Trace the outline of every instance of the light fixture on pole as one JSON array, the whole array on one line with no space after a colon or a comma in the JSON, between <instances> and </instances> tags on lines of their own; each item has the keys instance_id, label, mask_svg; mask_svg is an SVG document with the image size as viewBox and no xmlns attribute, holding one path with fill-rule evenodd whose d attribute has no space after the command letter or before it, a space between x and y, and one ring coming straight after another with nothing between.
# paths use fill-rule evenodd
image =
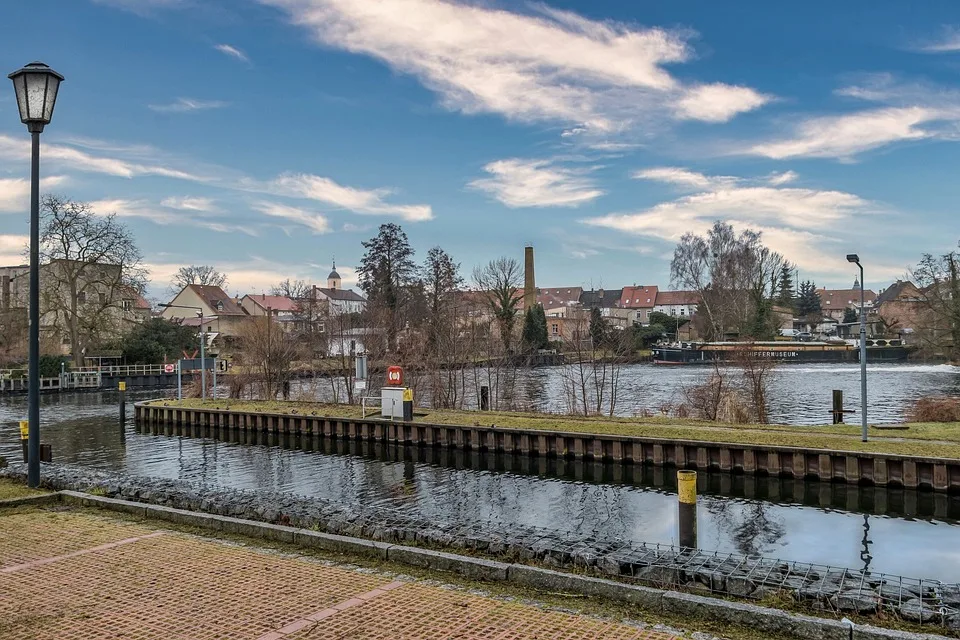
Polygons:
<instances>
[{"instance_id":1,"label":"light fixture on pole","mask_svg":"<svg viewBox=\"0 0 960 640\"><path fill-rule=\"evenodd\" d=\"M860 351L861 385L861 410L862 432L862 442L868 442L867 402L867 391L866 364L867 360L866 349L866 317L864 292L865 288L864 277L864 269L857 254L848 254L846 258L848 262L857 264L860 271Z\"/></svg>"},{"instance_id":2,"label":"light fixture on pole","mask_svg":"<svg viewBox=\"0 0 960 640\"><path fill-rule=\"evenodd\" d=\"M13 81L21 121L25 124L32 137L30 241L29 252L29 342L28 395L28 486L34 488L40 485L39 437L39 206L39 174L40 134L51 121L60 84L65 78L41 62L33 62L7 76Z\"/></svg>"}]
</instances>

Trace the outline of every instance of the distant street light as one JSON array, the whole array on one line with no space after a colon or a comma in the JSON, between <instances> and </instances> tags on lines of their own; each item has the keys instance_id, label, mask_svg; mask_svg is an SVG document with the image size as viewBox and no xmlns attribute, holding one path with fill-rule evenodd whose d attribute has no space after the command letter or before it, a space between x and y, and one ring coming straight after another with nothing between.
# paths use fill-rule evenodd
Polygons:
<instances>
[{"instance_id":1,"label":"distant street light","mask_svg":"<svg viewBox=\"0 0 960 640\"><path fill-rule=\"evenodd\" d=\"M29 343L28 396L28 486L34 488L40 485L39 431L39 189L40 134L51 121L60 84L65 78L41 62L33 62L7 76L13 81L21 121L25 124L32 137L30 235L29 260Z\"/></svg>"},{"instance_id":2,"label":"distant street light","mask_svg":"<svg viewBox=\"0 0 960 640\"><path fill-rule=\"evenodd\" d=\"M860 355L861 381L861 400L862 442L868 442L867 402L867 389L866 364L867 360L866 351L866 325L864 269L857 254L848 254L846 257L847 261L858 265L860 272Z\"/></svg>"},{"instance_id":3,"label":"distant street light","mask_svg":"<svg viewBox=\"0 0 960 640\"><path fill-rule=\"evenodd\" d=\"M196 310L200 321L200 342L201 372L202 402L206 401L206 389L205 346L206 340L204 326L204 316L202 308L193 306L170 304L160 304L159 306L165 308L178 308Z\"/></svg>"}]
</instances>

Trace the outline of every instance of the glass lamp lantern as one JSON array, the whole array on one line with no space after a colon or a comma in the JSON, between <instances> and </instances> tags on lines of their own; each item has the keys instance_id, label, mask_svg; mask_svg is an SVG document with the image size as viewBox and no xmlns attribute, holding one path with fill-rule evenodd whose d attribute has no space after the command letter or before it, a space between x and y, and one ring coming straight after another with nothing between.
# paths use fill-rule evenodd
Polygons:
<instances>
[{"instance_id":1,"label":"glass lamp lantern","mask_svg":"<svg viewBox=\"0 0 960 640\"><path fill-rule=\"evenodd\" d=\"M27 125L29 131L39 133L51 121L58 92L59 85L65 78L42 62L33 62L9 75L14 85L21 121Z\"/></svg>"}]
</instances>

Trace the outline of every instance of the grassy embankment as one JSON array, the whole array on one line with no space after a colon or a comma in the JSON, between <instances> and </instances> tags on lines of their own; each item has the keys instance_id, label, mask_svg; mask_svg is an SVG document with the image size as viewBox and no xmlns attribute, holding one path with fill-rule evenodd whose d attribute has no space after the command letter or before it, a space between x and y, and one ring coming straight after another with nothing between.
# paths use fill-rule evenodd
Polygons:
<instances>
[{"instance_id":1,"label":"grassy embankment","mask_svg":"<svg viewBox=\"0 0 960 640\"><path fill-rule=\"evenodd\" d=\"M26 484L13 480L4 478L0 478L0 500L4 500L25 497L47 493L48 491L31 489L26 486Z\"/></svg>"},{"instance_id":2,"label":"grassy embankment","mask_svg":"<svg viewBox=\"0 0 960 640\"><path fill-rule=\"evenodd\" d=\"M661 438L667 439L801 447L805 448L899 454L960 459L960 423L910 423L907 430L889 431L870 428L870 442L860 442L860 425L799 427L782 425L735 425L666 417L640 418L615 418L571 416L529 413L440 410L418 408L415 421L456 425L494 425L498 427ZM175 400L159 400L154 403L168 406L201 407L239 411L341 417L361 417L361 408L356 405L272 401L209 400L203 405L199 399L187 399L179 402Z\"/></svg>"}]
</instances>

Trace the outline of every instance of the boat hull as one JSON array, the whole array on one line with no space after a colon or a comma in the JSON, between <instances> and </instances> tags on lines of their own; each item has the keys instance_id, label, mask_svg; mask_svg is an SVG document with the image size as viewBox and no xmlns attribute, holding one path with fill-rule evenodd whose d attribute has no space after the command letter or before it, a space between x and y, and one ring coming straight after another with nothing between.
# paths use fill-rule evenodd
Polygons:
<instances>
[{"instance_id":1,"label":"boat hull","mask_svg":"<svg viewBox=\"0 0 960 640\"><path fill-rule=\"evenodd\" d=\"M836 346L830 345L807 345L795 343L788 343L781 347L749 348L752 354L781 363L859 363L859 348L845 345ZM694 364L711 364L715 362L733 362L742 355L742 347L694 346L696 347L656 347L652 350L653 362L657 364ZM867 362L902 362L907 360L910 350L905 346L867 347Z\"/></svg>"}]
</instances>

